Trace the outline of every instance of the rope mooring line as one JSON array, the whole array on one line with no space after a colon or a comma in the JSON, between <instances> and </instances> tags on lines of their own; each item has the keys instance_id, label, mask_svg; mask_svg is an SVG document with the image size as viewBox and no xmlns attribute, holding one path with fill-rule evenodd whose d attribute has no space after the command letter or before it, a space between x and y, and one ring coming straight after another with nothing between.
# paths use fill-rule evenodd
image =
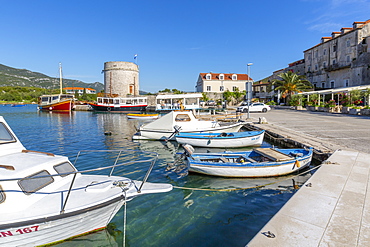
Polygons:
<instances>
[{"instance_id":1,"label":"rope mooring line","mask_svg":"<svg viewBox=\"0 0 370 247\"><path fill-rule=\"evenodd\" d=\"M173 188L180 189L190 190L199 191L210 191L227 192L234 191L251 189L263 187L274 184L284 181L289 180L287 179L292 179L298 176L303 175L313 170L317 169L322 166L320 165L318 165L308 170L291 177L279 180L275 182L267 183L266 184L249 187L243 188L222 189L211 189L195 188L189 187L173 186Z\"/></svg>"}]
</instances>

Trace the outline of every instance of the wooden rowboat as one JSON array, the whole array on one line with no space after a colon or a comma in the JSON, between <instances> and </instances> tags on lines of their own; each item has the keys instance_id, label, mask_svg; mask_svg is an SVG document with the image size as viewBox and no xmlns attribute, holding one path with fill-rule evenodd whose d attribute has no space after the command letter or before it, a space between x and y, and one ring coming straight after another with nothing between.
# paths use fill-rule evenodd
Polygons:
<instances>
[{"instance_id":1,"label":"wooden rowboat","mask_svg":"<svg viewBox=\"0 0 370 247\"><path fill-rule=\"evenodd\" d=\"M219 153L205 153L191 154L190 148L185 145L184 147L187 152L187 162L189 167L189 171L213 176L232 177L267 177L284 175L289 174L309 166L312 158L313 149L285 149L263 148L256 148L251 151L232 152L228 151Z\"/></svg>"}]
</instances>

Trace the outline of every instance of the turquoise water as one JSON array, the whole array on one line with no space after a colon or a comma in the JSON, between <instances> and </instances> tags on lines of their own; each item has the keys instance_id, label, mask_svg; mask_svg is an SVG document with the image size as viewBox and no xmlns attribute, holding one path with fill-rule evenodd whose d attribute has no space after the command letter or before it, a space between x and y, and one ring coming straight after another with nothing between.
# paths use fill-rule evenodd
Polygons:
<instances>
[{"instance_id":1,"label":"turquoise water","mask_svg":"<svg viewBox=\"0 0 370 247\"><path fill-rule=\"evenodd\" d=\"M186 169L181 163L168 171L167 164L172 164L181 150L175 142L132 142L131 137L142 122L135 120L128 120L124 114L109 114L88 112L52 113L38 112L33 104L22 107L0 106L0 112L27 149L54 153L68 156L73 161L79 150L93 150L136 149L148 151L154 151L159 154L159 158L148 181L169 183L180 188L174 188L171 192L137 197L127 204L126 217L126 246L245 246L274 215L295 192L297 188L309 178L310 174L299 176L287 176L278 178L260 179L227 179L191 174L186 176ZM107 230L81 237L58 245L59 246L122 246L124 225L124 208L122 208L112 221ZM76 164L79 170L88 168L109 165L112 158L104 156L96 159ZM128 177L135 179L145 176L146 167L134 165L127 168L122 174L131 173ZM221 191L225 189L234 189L231 191ZM113 135L104 135L109 131ZM271 146L268 142L262 146Z\"/></svg>"}]
</instances>

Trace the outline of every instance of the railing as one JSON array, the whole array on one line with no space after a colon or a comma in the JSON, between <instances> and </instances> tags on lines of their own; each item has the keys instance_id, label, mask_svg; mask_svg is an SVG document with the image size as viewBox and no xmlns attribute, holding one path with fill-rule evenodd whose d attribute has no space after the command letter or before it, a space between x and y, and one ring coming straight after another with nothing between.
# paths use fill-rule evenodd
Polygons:
<instances>
[{"instance_id":1,"label":"railing","mask_svg":"<svg viewBox=\"0 0 370 247\"><path fill-rule=\"evenodd\" d=\"M113 173L116 168L133 164L144 163L151 163L141 183L137 192L140 193L142 188L146 182L155 164L158 159L158 154L154 152L135 150L83 150L78 152L73 165L76 170L69 172L38 176L34 176L31 178L23 177L19 178L1 179L0 178L0 182L16 181L27 178L28 179L34 179L52 177L58 177L70 175L73 175L73 177L68 190L66 198L62 204L62 207L60 213L64 213L65 208L71 193L73 189L73 187L77 174L81 174L101 171L105 170L109 170L106 176L111 177ZM103 152L108 153L119 152L115 160L113 165L84 170L77 170L76 165L77 165L77 161L83 152L90 153L94 152L103 153ZM145 155L152 156L144 159L138 160L132 160L122 163L118 163L123 154L128 152L135 152L135 154L141 154ZM104 176L102 173L98 175ZM36 191L31 193L38 193ZM22 192L22 190L19 191Z\"/></svg>"}]
</instances>

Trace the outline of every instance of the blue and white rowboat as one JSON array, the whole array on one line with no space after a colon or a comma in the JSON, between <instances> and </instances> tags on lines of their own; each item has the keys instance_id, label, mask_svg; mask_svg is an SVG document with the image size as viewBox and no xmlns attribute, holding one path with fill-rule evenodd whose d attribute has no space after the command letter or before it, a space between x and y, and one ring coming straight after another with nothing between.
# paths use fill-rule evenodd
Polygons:
<instances>
[{"instance_id":1,"label":"blue and white rowboat","mask_svg":"<svg viewBox=\"0 0 370 247\"><path fill-rule=\"evenodd\" d=\"M263 141L265 131L264 130L260 131L248 131L244 132L218 133L191 133L181 132L176 136L176 141L181 144L189 144L193 146L201 147L224 148L234 148L250 146L260 146Z\"/></svg>"},{"instance_id":2,"label":"blue and white rowboat","mask_svg":"<svg viewBox=\"0 0 370 247\"><path fill-rule=\"evenodd\" d=\"M228 151L219 153L210 153L188 154L187 160L190 172L194 172L213 176L232 177L267 177L284 175L289 174L309 166L312 159L313 149L284 149L262 148L256 148L252 151L232 152ZM185 150L190 150L184 145Z\"/></svg>"}]
</instances>

